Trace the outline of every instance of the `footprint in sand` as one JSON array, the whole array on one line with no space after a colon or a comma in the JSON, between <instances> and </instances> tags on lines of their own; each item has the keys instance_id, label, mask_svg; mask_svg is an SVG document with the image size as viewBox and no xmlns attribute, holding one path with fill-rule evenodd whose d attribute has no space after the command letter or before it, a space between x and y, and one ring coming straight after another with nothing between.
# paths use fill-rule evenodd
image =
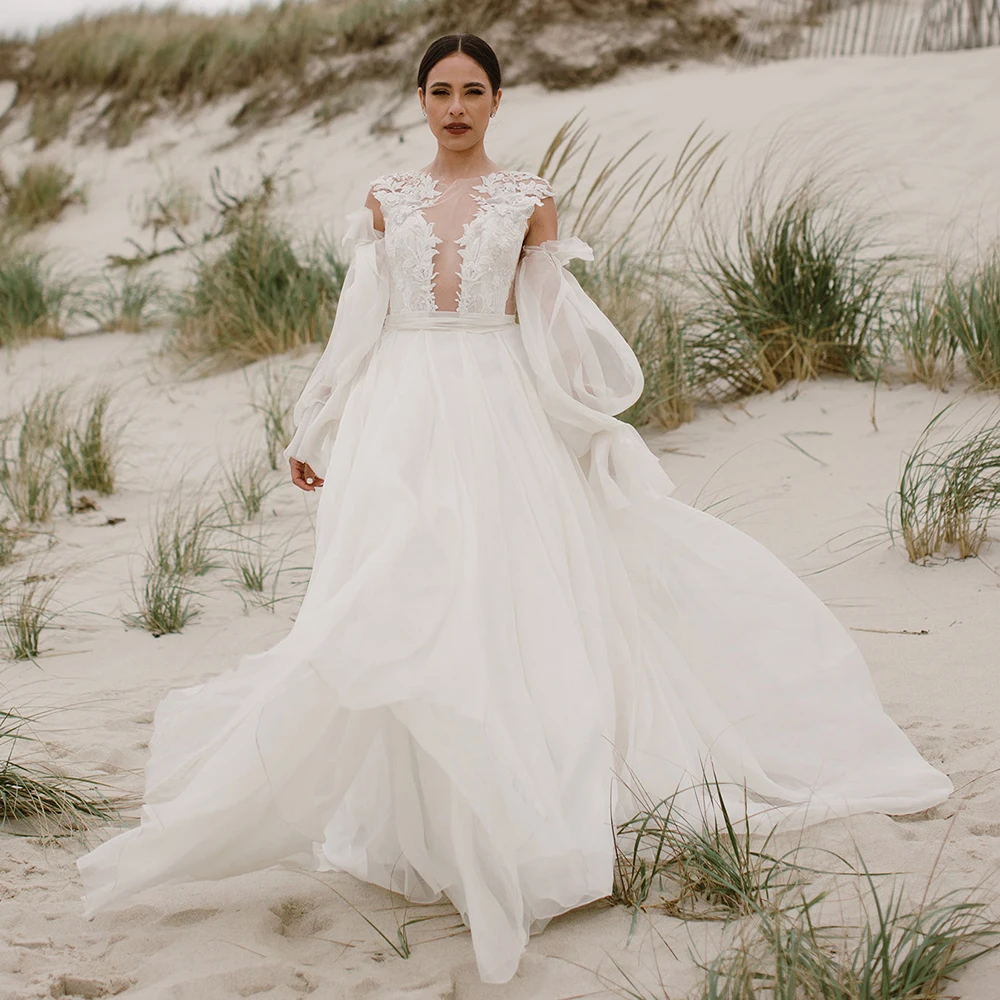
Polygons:
<instances>
[{"instance_id":1,"label":"footprint in sand","mask_svg":"<svg viewBox=\"0 0 1000 1000\"><path fill-rule=\"evenodd\" d=\"M214 916L220 912L218 909L204 908L206 909L188 909L169 914L159 921L160 926L175 927L184 927L198 924Z\"/></svg>"},{"instance_id":2,"label":"footprint in sand","mask_svg":"<svg viewBox=\"0 0 1000 1000\"><path fill-rule=\"evenodd\" d=\"M50 984L49 995L54 998L83 998L83 1000L95 1000L102 997L117 995L127 990L136 980L118 976L107 979L90 978L69 974L63 974L53 978Z\"/></svg>"},{"instance_id":3,"label":"footprint in sand","mask_svg":"<svg viewBox=\"0 0 1000 1000\"><path fill-rule=\"evenodd\" d=\"M279 919L278 935L288 938L305 938L327 929L332 923L331 919L314 914L319 907L311 901L294 897L270 907L270 911Z\"/></svg>"}]
</instances>

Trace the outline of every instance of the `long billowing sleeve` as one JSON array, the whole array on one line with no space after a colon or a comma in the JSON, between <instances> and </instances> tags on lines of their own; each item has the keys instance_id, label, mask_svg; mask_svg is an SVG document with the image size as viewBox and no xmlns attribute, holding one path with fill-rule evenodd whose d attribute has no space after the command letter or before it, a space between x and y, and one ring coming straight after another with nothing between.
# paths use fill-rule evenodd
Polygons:
<instances>
[{"instance_id":1,"label":"long billowing sleeve","mask_svg":"<svg viewBox=\"0 0 1000 1000\"><path fill-rule=\"evenodd\" d=\"M536 380L540 400L557 430L581 461L591 481L612 508L628 505L637 494L664 496L673 491L673 485L634 427L614 418L640 398L644 377L633 350L608 318L580 286L566 266L573 258L593 260L592 249L576 237L526 247L515 280L516 307L526 355Z\"/></svg>"},{"instance_id":2,"label":"long billowing sleeve","mask_svg":"<svg viewBox=\"0 0 1000 1000\"><path fill-rule=\"evenodd\" d=\"M308 463L320 477L325 477L328 452L352 387L367 365L368 359L382 329L389 302L389 283L385 257L383 234L374 229L372 212L366 208L347 216L348 228L342 243L353 256L338 303L334 324L326 347L294 407L295 434L282 454Z\"/></svg>"}]
</instances>

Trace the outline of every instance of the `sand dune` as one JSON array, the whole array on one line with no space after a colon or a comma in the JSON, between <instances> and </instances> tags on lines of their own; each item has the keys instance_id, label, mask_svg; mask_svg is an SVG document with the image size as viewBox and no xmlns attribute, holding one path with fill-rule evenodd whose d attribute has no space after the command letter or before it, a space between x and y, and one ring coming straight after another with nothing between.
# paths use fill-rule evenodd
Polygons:
<instances>
[{"instance_id":1,"label":"sand dune","mask_svg":"<svg viewBox=\"0 0 1000 1000\"><path fill-rule=\"evenodd\" d=\"M928 759L950 773L958 790L952 801L920 818L863 817L810 830L808 842L847 851L854 840L873 869L900 871L919 889L934 869L940 890L996 884L1000 871L1000 671L1000 543L988 545L979 559L917 567L888 538L883 511L905 453L933 413L952 401L954 425L996 402L959 382L946 395L896 381L880 386L830 379L716 409L704 407L690 425L648 437L684 498L727 518L771 547L825 599L863 647L886 707ZM0 998L125 995L136 1000L221 1000L237 996L367 998L550 1000L579 995L610 996L622 969L679 996L698 979L692 953L711 954L722 932L716 925L686 924L650 910L629 938L630 914L601 904L563 916L532 941L518 977L506 986L483 986L477 978L469 937L449 910L410 929L411 958L396 957L359 914L361 910L394 939L404 911L386 893L345 876L314 877L281 868L215 883L157 887L127 906L83 921L74 861L81 843L1 834L0 847ZM162 333L89 335L32 343L3 355L0 392L6 410L43 385L112 383L128 422L120 491L86 514L57 517L48 539L32 542L36 563L66 570L57 594L62 629L47 632L38 663L4 664L2 702L26 711L60 710L44 719L47 754L74 770L104 775L113 790L138 795L153 709L164 692L231 667L241 654L269 646L289 627L308 572L314 499L283 483L265 502L264 524L289 551L275 609L245 610L221 568L196 581L202 613L182 634L156 638L122 624L152 510L182 478L190 493L222 490L221 460L263 442L249 396L265 365L192 382L178 379L157 356ZM673 159L696 124L728 138L729 167L718 188L719 212L779 131L802 164L824 160L856 180L858 205L884 214L887 245L907 254L970 253L1000 233L1000 50L956 54L783 63L747 70L693 66L674 72L642 70L586 92L546 93L531 86L506 93L489 149L505 165L534 168L556 127L581 108L611 153L651 129L650 148ZM71 165L89 198L34 238L69 270L95 270L139 233L135 215L145 195L173 177L204 194L213 166L233 182L252 183L260 164L288 175L278 211L306 236L321 224L335 231L378 173L426 163L433 149L413 106L397 115L400 135L371 135L369 109L315 129L306 114L236 143L223 104L181 121L158 121L124 150L56 143L45 155ZM968 967L951 991L965 1000L995 1000L1000 982L1000 953ZM33 156L17 122L0 135L0 158L10 171ZM273 361L276 370L301 379L315 355ZM161 268L179 283L186 263L171 257ZM91 833L94 842L114 832L101 826Z\"/></svg>"}]
</instances>

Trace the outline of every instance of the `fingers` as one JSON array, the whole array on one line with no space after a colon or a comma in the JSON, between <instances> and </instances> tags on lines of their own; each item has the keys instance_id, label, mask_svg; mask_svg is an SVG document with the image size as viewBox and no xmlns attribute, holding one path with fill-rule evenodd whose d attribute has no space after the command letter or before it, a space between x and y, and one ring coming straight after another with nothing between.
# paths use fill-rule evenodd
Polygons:
<instances>
[{"instance_id":1,"label":"fingers","mask_svg":"<svg viewBox=\"0 0 1000 1000\"><path fill-rule=\"evenodd\" d=\"M289 460L292 483L304 491L311 492L323 485L323 479L317 476L308 464L295 459Z\"/></svg>"}]
</instances>

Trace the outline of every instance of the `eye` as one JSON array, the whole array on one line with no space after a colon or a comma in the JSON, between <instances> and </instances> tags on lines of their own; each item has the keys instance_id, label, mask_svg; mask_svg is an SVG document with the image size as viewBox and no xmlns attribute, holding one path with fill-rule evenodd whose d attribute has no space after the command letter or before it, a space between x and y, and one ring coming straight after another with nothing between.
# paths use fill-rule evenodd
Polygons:
<instances>
[{"instance_id":1,"label":"eye","mask_svg":"<svg viewBox=\"0 0 1000 1000\"><path fill-rule=\"evenodd\" d=\"M480 96L485 92L480 89L471 89L466 92L467 94L475 96Z\"/></svg>"},{"instance_id":2,"label":"eye","mask_svg":"<svg viewBox=\"0 0 1000 1000\"><path fill-rule=\"evenodd\" d=\"M431 91L432 95L437 96L448 96L448 91L444 89L439 88Z\"/></svg>"}]
</instances>

